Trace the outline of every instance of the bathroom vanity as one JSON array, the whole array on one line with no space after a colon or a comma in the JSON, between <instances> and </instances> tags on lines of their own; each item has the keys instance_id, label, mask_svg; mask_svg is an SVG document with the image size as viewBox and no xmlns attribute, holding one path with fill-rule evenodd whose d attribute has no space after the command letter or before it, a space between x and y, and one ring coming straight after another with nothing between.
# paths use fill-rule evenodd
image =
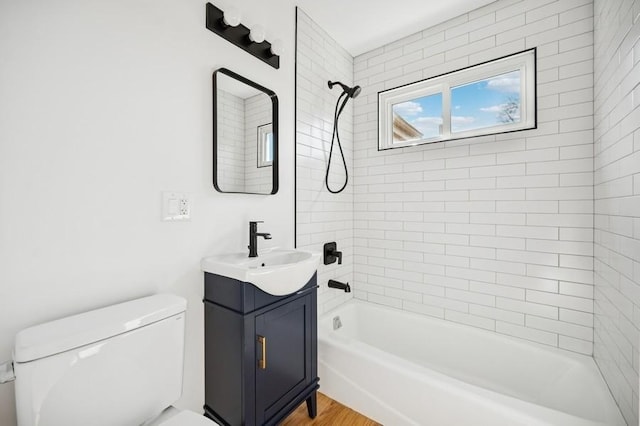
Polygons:
<instances>
[{"instance_id":1,"label":"bathroom vanity","mask_svg":"<svg viewBox=\"0 0 640 426\"><path fill-rule=\"evenodd\" d=\"M274 425L280 422L305 400L311 418L316 417L316 392L319 387L317 373L317 277L315 273L303 287L291 294L278 296L267 293L252 284L224 276L205 272L205 415L219 423L233 426Z\"/></svg>"}]
</instances>

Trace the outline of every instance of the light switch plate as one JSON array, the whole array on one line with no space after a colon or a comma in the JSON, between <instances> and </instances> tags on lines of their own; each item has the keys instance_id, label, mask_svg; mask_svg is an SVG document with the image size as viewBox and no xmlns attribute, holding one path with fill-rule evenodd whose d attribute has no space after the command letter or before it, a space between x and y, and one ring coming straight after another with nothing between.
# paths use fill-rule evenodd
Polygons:
<instances>
[{"instance_id":1,"label":"light switch plate","mask_svg":"<svg viewBox=\"0 0 640 426\"><path fill-rule=\"evenodd\" d=\"M162 221L189 221L190 217L192 201L191 197L189 193L164 191L162 194Z\"/></svg>"}]
</instances>

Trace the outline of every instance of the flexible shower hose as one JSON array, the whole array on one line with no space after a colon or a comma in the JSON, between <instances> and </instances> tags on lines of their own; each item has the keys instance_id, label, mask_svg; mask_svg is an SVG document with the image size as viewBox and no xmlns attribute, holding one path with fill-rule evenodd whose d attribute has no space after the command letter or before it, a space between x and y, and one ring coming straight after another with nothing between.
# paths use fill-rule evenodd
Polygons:
<instances>
[{"instance_id":1,"label":"flexible shower hose","mask_svg":"<svg viewBox=\"0 0 640 426\"><path fill-rule=\"evenodd\" d=\"M325 184L328 191L334 194L340 193L346 188L348 181L348 171L346 161L340 140L338 126L340 115L345 107L350 97L345 91L339 97L336 103L334 115L334 123L331 144L325 178ZM337 190L332 190L329 185L329 176L334 145L336 140L343 162L345 173L345 181L341 188Z\"/></svg>"}]
</instances>

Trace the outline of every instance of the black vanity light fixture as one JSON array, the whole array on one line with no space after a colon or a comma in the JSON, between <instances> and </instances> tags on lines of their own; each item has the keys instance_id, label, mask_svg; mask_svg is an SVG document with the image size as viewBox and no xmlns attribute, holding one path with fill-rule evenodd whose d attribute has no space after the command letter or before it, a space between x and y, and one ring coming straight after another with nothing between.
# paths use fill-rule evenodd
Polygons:
<instances>
[{"instance_id":1,"label":"black vanity light fixture","mask_svg":"<svg viewBox=\"0 0 640 426\"><path fill-rule=\"evenodd\" d=\"M279 70L280 62L280 56L283 52L283 43L277 39L273 44L265 40L265 31L263 27L259 25L255 25L251 30L240 23L240 14L237 8L231 7L226 13L209 2L206 5L206 28L215 33L275 68Z\"/></svg>"}]
</instances>

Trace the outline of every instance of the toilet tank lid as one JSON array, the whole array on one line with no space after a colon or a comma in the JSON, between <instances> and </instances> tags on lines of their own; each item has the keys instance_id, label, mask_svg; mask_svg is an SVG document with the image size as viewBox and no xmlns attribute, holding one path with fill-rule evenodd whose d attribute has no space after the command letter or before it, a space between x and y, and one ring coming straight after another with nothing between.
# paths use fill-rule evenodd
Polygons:
<instances>
[{"instance_id":1,"label":"toilet tank lid","mask_svg":"<svg viewBox=\"0 0 640 426\"><path fill-rule=\"evenodd\" d=\"M15 362L28 362L70 350L130 331L178 314L186 310L186 300L179 296L168 294L158 294L90 311L30 327L17 333L13 357Z\"/></svg>"}]
</instances>

